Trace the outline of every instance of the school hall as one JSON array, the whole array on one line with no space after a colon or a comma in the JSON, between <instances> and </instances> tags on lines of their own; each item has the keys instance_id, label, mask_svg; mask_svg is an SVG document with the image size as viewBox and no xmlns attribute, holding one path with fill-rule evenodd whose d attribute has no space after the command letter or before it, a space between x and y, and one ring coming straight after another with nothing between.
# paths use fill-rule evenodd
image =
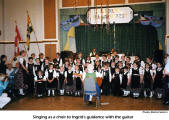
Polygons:
<instances>
[{"instance_id":1,"label":"school hall","mask_svg":"<svg viewBox=\"0 0 169 120\"><path fill-rule=\"evenodd\" d=\"M0 0L0 110L169 110L169 0Z\"/></svg>"}]
</instances>

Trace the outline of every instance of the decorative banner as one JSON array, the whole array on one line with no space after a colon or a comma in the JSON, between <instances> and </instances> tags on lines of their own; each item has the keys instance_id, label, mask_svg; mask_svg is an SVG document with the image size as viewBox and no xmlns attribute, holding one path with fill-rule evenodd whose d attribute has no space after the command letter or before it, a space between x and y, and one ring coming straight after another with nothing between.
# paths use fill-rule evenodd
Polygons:
<instances>
[{"instance_id":1,"label":"decorative banner","mask_svg":"<svg viewBox=\"0 0 169 120\"><path fill-rule=\"evenodd\" d=\"M19 43L21 40L21 38L18 27L17 26L16 24L15 33L16 33L15 38L15 43L14 41L15 47L15 53L14 51L15 56L19 56Z\"/></svg>"},{"instance_id":2,"label":"decorative banner","mask_svg":"<svg viewBox=\"0 0 169 120\"><path fill-rule=\"evenodd\" d=\"M74 17L62 22L61 23L60 25L63 30L68 31L73 27L76 27L80 25L81 20L79 15L75 16Z\"/></svg>"},{"instance_id":3,"label":"decorative banner","mask_svg":"<svg viewBox=\"0 0 169 120\"><path fill-rule=\"evenodd\" d=\"M88 19L88 23L93 24L106 24L110 23L108 24L119 23L129 23L133 18L133 10L129 7L118 7L114 8L96 8L98 9L94 8L90 9L89 10L87 13ZM108 23L107 21L108 19ZM108 17L110 18L107 18Z\"/></svg>"},{"instance_id":4,"label":"decorative banner","mask_svg":"<svg viewBox=\"0 0 169 120\"><path fill-rule=\"evenodd\" d=\"M163 21L164 21L162 17L151 16L143 15L145 16L140 16L140 23L143 25L153 25L151 26L158 28L156 27L160 27L163 23Z\"/></svg>"},{"instance_id":5,"label":"decorative banner","mask_svg":"<svg viewBox=\"0 0 169 120\"><path fill-rule=\"evenodd\" d=\"M75 34L75 27L71 27L69 31L67 33L67 39L66 44L64 48L64 51L71 51L75 53L76 53L76 47Z\"/></svg>"},{"instance_id":6,"label":"decorative banner","mask_svg":"<svg viewBox=\"0 0 169 120\"><path fill-rule=\"evenodd\" d=\"M30 46L30 35L33 31L33 28L32 23L30 17L28 13L28 10L27 12L27 34L26 38L27 44L27 49L29 52Z\"/></svg>"}]
</instances>

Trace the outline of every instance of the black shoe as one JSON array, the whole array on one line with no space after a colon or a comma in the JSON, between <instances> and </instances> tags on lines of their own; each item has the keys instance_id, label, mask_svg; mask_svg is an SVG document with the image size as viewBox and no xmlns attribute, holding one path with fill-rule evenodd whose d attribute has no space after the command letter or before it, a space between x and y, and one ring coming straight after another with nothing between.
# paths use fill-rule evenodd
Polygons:
<instances>
[{"instance_id":1,"label":"black shoe","mask_svg":"<svg viewBox=\"0 0 169 120\"><path fill-rule=\"evenodd\" d=\"M91 101L88 102L90 106L92 103Z\"/></svg>"},{"instance_id":2,"label":"black shoe","mask_svg":"<svg viewBox=\"0 0 169 120\"><path fill-rule=\"evenodd\" d=\"M169 105L169 101L164 101L163 104L165 105Z\"/></svg>"},{"instance_id":3,"label":"black shoe","mask_svg":"<svg viewBox=\"0 0 169 120\"><path fill-rule=\"evenodd\" d=\"M25 93L20 94L19 92L19 96L25 96Z\"/></svg>"}]
</instances>

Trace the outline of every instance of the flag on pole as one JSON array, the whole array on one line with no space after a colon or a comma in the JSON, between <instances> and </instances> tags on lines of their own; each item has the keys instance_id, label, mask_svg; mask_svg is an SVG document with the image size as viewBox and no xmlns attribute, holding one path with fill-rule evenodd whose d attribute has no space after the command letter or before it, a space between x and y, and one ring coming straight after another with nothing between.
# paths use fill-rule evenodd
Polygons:
<instances>
[{"instance_id":1,"label":"flag on pole","mask_svg":"<svg viewBox=\"0 0 169 120\"><path fill-rule=\"evenodd\" d=\"M19 56L19 42L21 41L21 37L17 26L16 24L15 33L16 33L15 40L15 54L14 52L15 56Z\"/></svg>"},{"instance_id":2,"label":"flag on pole","mask_svg":"<svg viewBox=\"0 0 169 120\"><path fill-rule=\"evenodd\" d=\"M30 35L33 31L33 29L30 17L27 11L27 50L29 50L30 46Z\"/></svg>"}]
</instances>

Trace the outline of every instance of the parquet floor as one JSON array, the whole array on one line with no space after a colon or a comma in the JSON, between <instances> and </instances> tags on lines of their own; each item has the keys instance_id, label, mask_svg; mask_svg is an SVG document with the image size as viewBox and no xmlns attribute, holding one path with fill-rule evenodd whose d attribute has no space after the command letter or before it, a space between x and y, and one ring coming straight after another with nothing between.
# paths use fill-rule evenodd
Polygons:
<instances>
[{"instance_id":1,"label":"parquet floor","mask_svg":"<svg viewBox=\"0 0 169 120\"><path fill-rule=\"evenodd\" d=\"M5 110L169 110L169 106L166 106L162 104L161 100L157 100L154 98L151 99L147 98L143 98L135 99L128 97L127 98L121 97L106 96L102 96L101 101L101 103L110 103L102 105L98 108L95 107L95 104L89 105L85 104L82 97L61 96L51 97L38 98L32 97L28 96L30 97L25 97L9 104L5 107Z\"/></svg>"}]
</instances>

